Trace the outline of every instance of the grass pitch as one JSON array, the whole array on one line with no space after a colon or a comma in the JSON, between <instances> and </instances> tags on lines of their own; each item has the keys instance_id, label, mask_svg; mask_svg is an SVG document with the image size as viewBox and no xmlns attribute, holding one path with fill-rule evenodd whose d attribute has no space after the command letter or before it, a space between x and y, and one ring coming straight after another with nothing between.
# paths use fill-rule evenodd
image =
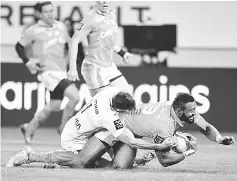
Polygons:
<instances>
[{"instance_id":1,"label":"grass pitch","mask_svg":"<svg viewBox=\"0 0 237 181\"><path fill-rule=\"evenodd\" d=\"M209 141L201 134L197 132L190 132L198 138L199 148L197 152L183 161L171 167L163 168L159 163L157 159L155 159L143 166L137 168L126 170L100 169L73 169L65 167L57 168L54 169L44 168L44 164L36 163L13 168L5 168L5 165L9 158L18 152L24 145L23 137L18 128L2 128L1 131L2 136L1 139L1 180L4 181L67 181L113 181L121 180L156 181L207 181L211 180L216 181L237 181L237 145L225 146ZM48 151L56 149L61 149L60 144L60 138L57 134L55 129L40 128L36 133L32 147L37 151ZM231 135L237 138L237 133L223 133L223 135ZM143 155L145 151L139 150L137 157Z\"/></svg>"}]
</instances>

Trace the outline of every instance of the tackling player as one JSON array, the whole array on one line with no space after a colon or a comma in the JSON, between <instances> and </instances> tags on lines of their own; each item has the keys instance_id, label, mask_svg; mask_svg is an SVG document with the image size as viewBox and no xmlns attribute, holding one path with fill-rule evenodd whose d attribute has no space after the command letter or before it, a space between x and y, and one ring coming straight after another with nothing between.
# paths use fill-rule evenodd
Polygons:
<instances>
[{"instance_id":1,"label":"tackling player","mask_svg":"<svg viewBox=\"0 0 237 181\"><path fill-rule=\"evenodd\" d=\"M122 50L119 46L115 45L116 41L116 33L118 29L117 22L116 23L115 13L113 13L109 6L110 6L108 1L96 1L96 5L80 23L77 29L72 38L72 42L70 54L69 69L68 73L69 79L73 81L78 80L78 73L76 67L76 60L78 48L78 44L82 42L88 36L89 43L85 57L82 64L81 72L83 77L85 81L89 87L92 97L98 92L108 86L112 86L128 91L128 84L126 80L113 61L113 53L114 51L124 58L125 62L133 55L129 53Z\"/></svg>"},{"instance_id":2,"label":"tackling player","mask_svg":"<svg viewBox=\"0 0 237 181\"><path fill-rule=\"evenodd\" d=\"M120 120L124 121L126 127L130 129L136 135L143 137L151 138L154 143L162 143L166 138L170 138L174 136L176 131L179 127L183 127L185 123L191 124L195 124L200 131L209 139L220 144L229 145L234 143L234 138L227 136L222 136L216 128L205 120L197 111L196 108L197 105L194 99L191 95L184 93L179 93L173 102L161 102L145 104L138 106L136 110L131 112L128 114L120 114ZM190 141L192 148L184 153L172 153L168 150L164 151L155 150L158 159L162 166L167 167L175 164L183 160L188 156L192 154L196 151L196 146L195 137L189 134L186 134ZM121 144L119 147L114 159L114 167L125 168L130 166L136 150L132 149L127 145Z\"/></svg>"},{"instance_id":3,"label":"tackling player","mask_svg":"<svg viewBox=\"0 0 237 181\"><path fill-rule=\"evenodd\" d=\"M36 162L55 163L66 166L81 168L90 166L97 160L107 151L109 146L112 146L116 138L134 148L150 149L161 150L166 149L173 145L173 141L169 138L160 144L150 142L140 139L135 138L130 130L123 126L124 123L119 119L118 115L127 111L131 111L135 109L135 102L131 95L127 93L117 91L117 89L111 87L101 91L95 95L91 101L87 104L73 117L68 121L61 135L61 146L67 151L56 151L44 153L36 153L29 147L27 147L11 158L7 164L7 167L17 166L26 163Z\"/></svg>"},{"instance_id":4,"label":"tackling player","mask_svg":"<svg viewBox=\"0 0 237 181\"><path fill-rule=\"evenodd\" d=\"M53 5L49 0L44 2L40 3L39 7L40 17L41 17L37 24L28 28L25 32L23 37L19 41L16 45L16 50L19 56L23 61L31 73L39 73L38 77L40 81L44 83L45 87L50 91L50 102L45 106L43 110L35 114L34 118L29 122L31 123L21 125L21 129L24 135L26 143L30 143L33 135L37 127L48 118L51 112L56 111L60 111L61 102L64 96L68 97L69 101L65 108L63 112L61 123L59 130L61 131L69 118L74 114L74 109L79 101L79 93L77 88L74 83L68 80L67 71L67 65L68 63L65 58L64 52L65 44L70 42L70 38L66 29L65 25L61 22L55 20L53 12ZM37 61L28 58L25 51L25 47L31 44L33 41L34 43L33 48L34 54L37 58Z\"/></svg>"}]
</instances>

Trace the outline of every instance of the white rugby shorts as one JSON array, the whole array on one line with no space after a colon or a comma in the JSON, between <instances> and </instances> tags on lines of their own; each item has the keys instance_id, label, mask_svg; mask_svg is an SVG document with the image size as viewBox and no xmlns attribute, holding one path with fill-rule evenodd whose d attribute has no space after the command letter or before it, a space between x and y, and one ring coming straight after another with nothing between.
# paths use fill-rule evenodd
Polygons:
<instances>
[{"instance_id":1,"label":"white rugby shorts","mask_svg":"<svg viewBox=\"0 0 237 181\"><path fill-rule=\"evenodd\" d=\"M61 80L66 79L68 78L67 73L68 72L58 71L44 71L44 72L38 75L38 80L42 82L48 90L53 91L54 91L54 90L60 82Z\"/></svg>"},{"instance_id":2,"label":"white rugby shorts","mask_svg":"<svg viewBox=\"0 0 237 181\"><path fill-rule=\"evenodd\" d=\"M74 121L70 121L70 119L66 124L61 134L61 145L66 151L70 151L74 153L78 153L78 151L82 149L86 143L93 134L92 132L90 135L80 135L74 132L73 130L75 129L75 125ZM105 142L106 143L111 146L118 140L110 134L110 132L105 129L102 129L98 131L93 135L96 137L100 140Z\"/></svg>"},{"instance_id":3,"label":"white rugby shorts","mask_svg":"<svg viewBox=\"0 0 237 181\"><path fill-rule=\"evenodd\" d=\"M99 66L88 63L85 63L85 60L82 64L81 71L81 73L85 81L90 89L94 89L104 87L110 84L110 80L120 76L123 74L117 69L117 66L113 63L110 67L106 68L100 67Z\"/></svg>"}]
</instances>

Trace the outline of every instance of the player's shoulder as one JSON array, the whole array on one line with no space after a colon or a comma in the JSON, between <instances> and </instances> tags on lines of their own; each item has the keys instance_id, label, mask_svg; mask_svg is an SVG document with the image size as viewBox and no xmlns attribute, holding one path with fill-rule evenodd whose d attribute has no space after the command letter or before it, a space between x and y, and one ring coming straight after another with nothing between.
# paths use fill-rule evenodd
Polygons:
<instances>
[{"instance_id":1,"label":"player's shoulder","mask_svg":"<svg viewBox=\"0 0 237 181\"><path fill-rule=\"evenodd\" d=\"M115 8L111 8L110 13L111 16L116 19L116 9Z\"/></svg>"},{"instance_id":2,"label":"player's shoulder","mask_svg":"<svg viewBox=\"0 0 237 181\"><path fill-rule=\"evenodd\" d=\"M194 123L198 123L200 119L202 119L203 118L197 110L195 110Z\"/></svg>"},{"instance_id":3,"label":"player's shoulder","mask_svg":"<svg viewBox=\"0 0 237 181\"><path fill-rule=\"evenodd\" d=\"M65 25L62 21L58 21L56 19L54 23L55 25L61 27L59 26L64 27L65 27Z\"/></svg>"},{"instance_id":4,"label":"player's shoulder","mask_svg":"<svg viewBox=\"0 0 237 181\"><path fill-rule=\"evenodd\" d=\"M119 92L119 90L115 87L109 87L107 88L103 90L102 90L101 94L106 97L110 97L111 98Z\"/></svg>"},{"instance_id":5,"label":"player's shoulder","mask_svg":"<svg viewBox=\"0 0 237 181\"><path fill-rule=\"evenodd\" d=\"M66 25L61 21L59 21L55 20L54 24L56 25L58 29L67 30Z\"/></svg>"},{"instance_id":6,"label":"player's shoulder","mask_svg":"<svg viewBox=\"0 0 237 181\"><path fill-rule=\"evenodd\" d=\"M110 111L112 107L111 106L112 102L112 98L120 91L117 88L113 87L109 87L103 90L98 93L97 93L96 97L97 95L97 100L99 105L103 110Z\"/></svg>"},{"instance_id":7,"label":"player's shoulder","mask_svg":"<svg viewBox=\"0 0 237 181\"><path fill-rule=\"evenodd\" d=\"M34 34L38 27L38 24L35 24L27 27L26 28L23 33L23 34L27 35L25 34L30 35Z\"/></svg>"},{"instance_id":8,"label":"player's shoulder","mask_svg":"<svg viewBox=\"0 0 237 181\"><path fill-rule=\"evenodd\" d=\"M85 23L94 23L96 20L97 14L94 9L92 9L86 13L82 21Z\"/></svg>"}]
</instances>

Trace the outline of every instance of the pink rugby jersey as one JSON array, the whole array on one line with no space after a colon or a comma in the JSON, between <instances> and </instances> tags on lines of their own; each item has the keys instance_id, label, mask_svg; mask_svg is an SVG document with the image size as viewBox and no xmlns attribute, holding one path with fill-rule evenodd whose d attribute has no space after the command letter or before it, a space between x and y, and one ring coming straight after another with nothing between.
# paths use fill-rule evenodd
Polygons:
<instances>
[{"instance_id":1,"label":"pink rugby jersey","mask_svg":"<svg viewBox=\"0 0 237 181\"><path fill-rule=\"evenodd\" d=\"M81 25L86 25L86 24L91 27L91 31L88 36L89 44L89 46L86 53L85 62L91 64L106 68L111 66L113 62L113 47L115 46L116 38L116 34L118 27L116 21L115 13L111 11L108 15L101 14L95 10L94 9L89 12L89 14L82 20Z\"/></svg>"},{"instance_id":2,"label":"pink rugby jersey","mask_svg":"<svg viewBox=\"0 0 237 181\"><path fill-rule=\"evenodd\" d=\"M33 26L32 26L26 30L23 36L21 41L22 41L26 44L22 46L30 45L29 44L33 42L35 43L33 45L32 43L34 57L39 58L40 62L40 64L43 68L43 70L67 71L67 67L68 61L65 57L65 43L67 43L70 37L69 36L65 26L62 22L58 21L55 20L54 24L52 26L46 25L43 21L39 20L38 23Z\"/></svg>"}]
</instances>

